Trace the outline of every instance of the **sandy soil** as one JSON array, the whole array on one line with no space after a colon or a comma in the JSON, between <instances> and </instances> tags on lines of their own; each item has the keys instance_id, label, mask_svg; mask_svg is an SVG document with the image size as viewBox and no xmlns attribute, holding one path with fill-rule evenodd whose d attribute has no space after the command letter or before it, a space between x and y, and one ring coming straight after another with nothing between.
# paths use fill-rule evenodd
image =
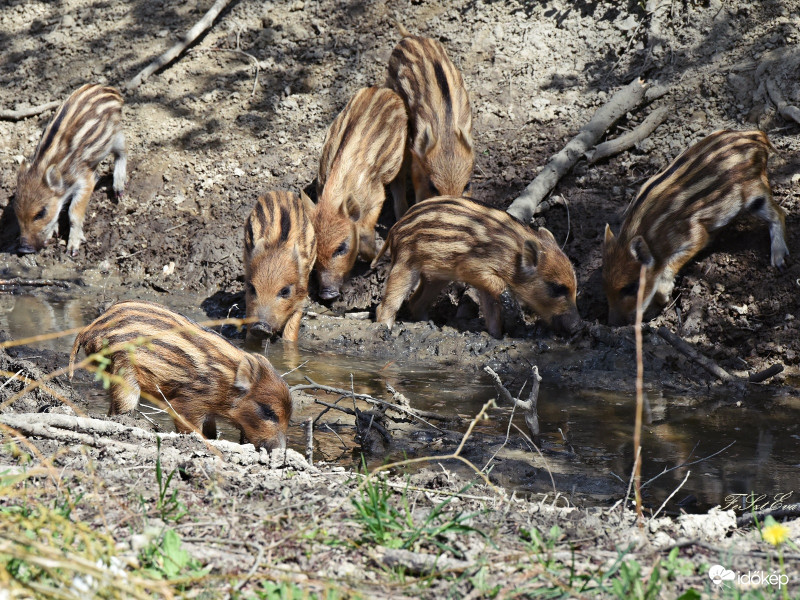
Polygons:
<instances>
[{"instance_id":1,"label":"sandy soil","mask_svg":"<svg viewBox=\"0 0 800 600\"><path fill-rule=\"evenodd\" d=\"M665 324L730 372L745 374L780 362L787 368L769 383L778 395L795 396L800 358L797 311L800 243L798 236L799 125L781 117L766 95L764 82L771 77L789 102L800 103L797 80L800 1L776 0L731 3L681 0L650 15L641 2L487 1L363 3L323 1L257 2L243 0L233 3L189 51L125 96L124 125L129 147L129 184L123 201L112 198L110 160L103 164L87 214L85 243L75 260L65 254L65 238L36 255L19 256L13 251L18 232L11 207L19 161L32 153L51 113L18 121L0 121L0 234L2 275L77 280L76 294L96 295L98 313L115 297L149 296L168 304L174 296L192 297L210 318L236 313L242 306L242 226L259 193L272 189L305 190L313 195L317 163L326 128L358 87L383 83L389 54L400 37L392 21L398 17L411 31L440 39L463 74L472 102L476 156L473 196L505 209L537 173L618 88L639 76L671 90L654 104L624 117L608 134L609 139L635 126L656 106L673 105L667 121L637 147L593 166L581 161L554 189L566 201L537 216L535 225L550 228L575 266L579 288L578 308L588 325L569 340L552 336L540 322L506 302L507 338L494 341L484 333L476 305L455 285L438 301L433 323L401 323L391 334L369 321L335 318L347 311L374 311L386 273L358 266L341 300L325 307L313 296L300 336L301 347L422 362L440 362L471 373L489 363L504 375L521 376L533 361L557 381L612 390L631 390L634 373L632 331L608 329L600 278L602 234L607 222L617 231L625 209L642 184L690 144L718 128L762 128L778 151L769 164L775 199L786 211L790 264L782 273L769 267L769 237L762 222L743 217L719 235L677 278L673 304L651 323L653 330ZM211 2L172 3L159 0L30 2L7 1L0 10L0 108L21 108L63 98L86 81L122 86L201 17ZM712 377L651 332L645 334L645 378L649 387L679 389L702 397L714 384ZM383 236L393 221L386 210L379 233Z\"/></svg>"}]
</instances>

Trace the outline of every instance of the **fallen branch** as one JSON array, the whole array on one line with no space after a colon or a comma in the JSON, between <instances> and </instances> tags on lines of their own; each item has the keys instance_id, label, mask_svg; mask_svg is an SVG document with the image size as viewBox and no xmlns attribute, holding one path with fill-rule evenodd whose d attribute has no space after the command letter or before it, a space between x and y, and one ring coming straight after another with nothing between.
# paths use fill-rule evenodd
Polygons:
<instances>
[{"instance_id":1,"label":"fallen branch","mask_svg":"<svg viewBox=\"0 0 800 600\"><path fill-rule=\"evenodd\" d=\"M62 280L46 279L30 279L15 277L16 278L4 279L0 279L0 287L12 286L41 287L51 286L65 288L70 287L70 283Z\"/></svg>"},{"instance_id":2,"label":"fallen branch","mask_svg":"<svg viewBox=\"0 0 800 600\"><path fill-rule=\"evenodd\" d=\"M509 207L506 211L526 224L530 221L538 205L557 183L578 161L588 151L594 147L605 131L624 115L637 107L646 99L655 99L652 95L646 95L649 85L639 78L617 91L607 103L598 109L592 118L564 148L552 158L535 179ZM667 90L659 90L660 94Z\"/></svg>"},{"instance_id":3,"label":"fallen branch","mask_svg":"<svg viewBox=\"0 0 800 600\"><path fill-rule=\"evenodd\" d=\"M136 452L140 449L139 445L122 442L94 434L78 432L59 428L40 421L29 418L24 415L5 414L0 417L0 422L28 437L40 437L66 443L80 444L100 448L114 448L120 451Z\"/></svg>"},{"instance_id":4,"label":"fallen branch","mask_svg":"<svg viewBox=\"0 0 800 600\"><path fill-rule=\"evenodd\" d=\"M722 368L711 359L703 355L692 346L667 328L663 326L658 328L657 332L660 337L669 343L680 352L718 379L727 383L735 380L736 378Z\"/></svg>"},{"instance_id":5,"label":"fallen branch","mask_svg":"<svg viewBox=\"0 0 800 600\"><path fill-rule=\"evenodd\" d=\"M742 527L752 525L756 520L763 521L768 515L776 519L786 517L796 517L800 516L800 503L796 503L747 513L738 516L736 521L737 527Z\"/></svg>"},{"instance_id":6,"label":"fallen branch","mask_svg":"<svg viewBox=\"0 0 800 600\"><path fill-rule=\"evenodd\" d=\"M19 120L40 114L47 111L57 108L61 103L61 101L52 101L41 105L15 110L0 110L0 119L5 120Z\"/></svg>"},{"instance_id":7,"label":"fallen branch","mask_svg":"<svg viewBox=\"0 0 800 600\"><path fill-rule=\"evenodd\" d=\"M748 376L748 381L752 383L760 383L780 373L784 370L784 364L778 363L760 371L752 373Z\"/></svg>"},{"instance_id":8,"label":"fallen branch","mask_svg":"<svg viewBox=\"0 0 800 600\"><path fill-rule=\"evenodd\" d=\"M788 120L793 120L798 123L800 123L800 108L788 104L783 97L776 83L771 79L766 79L766 89L769 96L781 116Z\"/></svg>"},{"instance_id":9,"label":"fallen branch","mask_svg":"<svg viewBox=\"0 0 800 600\"><path fill-rule=\"evenodd\" d=\"M600 144L593 149L586 152L585 155L590 165L601 160L624 151L634 146L646 138L666 119L668 114L673 110L673 106L669 105L657 108L645 118L645 120L634 129L613 139Z\"/></svg>"},{"instance_id":10,"label":"fallen branch","mask_svg":"<svg viewBox=\"0 0 800 600\"><path fill-rule=\"evenodd\" d=\"M308 384L300 384L290 387L290 392L310 390L314 390L323 391L366 401L380 406L384 406L401 413L406 414L424 423L432 428L442 431L440 428L428 422L424 417L446 421L451 421L451 418L443 417L430 412L420 411L391 403L381 399L373 397L367 394L355 393L352 391L316 383L307 376L305 378Z\"/></svg>"},{"instance_id":11,"label":"fallen branch","mask_svg":"<svg viewBox=\"0 0 800 600\"><path fill-rule=\"evenodd\" d=\"M158 70L166 65L176 58L204 32L211 27L214 21L221 12L232 0L217 0L206 14L183 36L182 40L178 42L162 54L141 71L126 84L126 89L131 92L140 86L147 78Z\"/></svg>"}]
</instances>

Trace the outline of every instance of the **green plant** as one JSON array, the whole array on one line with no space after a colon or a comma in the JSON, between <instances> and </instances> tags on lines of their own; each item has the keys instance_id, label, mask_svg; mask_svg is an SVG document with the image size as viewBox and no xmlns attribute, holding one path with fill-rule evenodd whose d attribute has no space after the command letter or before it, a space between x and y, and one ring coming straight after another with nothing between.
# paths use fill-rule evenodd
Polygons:
<instances>
[{"instance_id":1,"label":"green plant","mask_svg":"<svg viewBox=\"0 0 800 600\"><path fill-rule=\"evenodd\" d=\"M346 596L338 590L332 588L325 590L321 593L310 592L303 589L293 582L281 581L262 581L260 589L254 591L255 597L261 600L337 600ZM356 598L358 597L347 593L347 598Z\"/></svg>"},{"instance_id":2,"label":"green plant","mask_svg":"<svg viewBox=\"0 0 800 600\"><path fill-rule=\"evenodd\" d=\"M162 520L166 522L170 521L176 522L188 512L186 507L179 499L177 489L173 489L170 495L169 491L169 487L172 480L178 469L173 469L165 478L163 471L160 454L161 446L161 439L157 437L157 455L155 473L158 490L158 495L156 501L156 508Z\"/></svg>"},{"instance_id":3,"label":"green plant","mask_svg":"<svg viewBox=\"0 0 800 600\"><path fill-rule=\"evenodd\" d=\"M365 533L363 541L393 548L407 549L417 544L428 543L443 551L449 552L458 557L462 554L446 542L445 534L464 534L473 532L486 537L484 533L470 526L467 522L481 512L448 514L444 511L452 501L452 496L434 506L420 524L415 524L413 511L409 505L406 487L401 496L401 510L392 505L390 501L393 494L386 481L368 478L361 489L359 495L352 498L351 502L356 510L356 520L364 527Z\"/></svg>"},{"instance_id":4,"label":"green plant","mask_svg":"<svg viewBox=\"0 0 800 600\"><path fill-rule=\"evenodd\" d=\"M651 571L650 577L645 580L642 576L642 565L636 560L624 560L619 563L618 576L611 581L611 591L615 597L621 600L654 600L658 597L662 587L660 561L656 561Z\"/></svg>"},{"instance_id":5,"label":"green plant","mask_svg":"<svg viewBox=\"0 0 800 600\"><path fill-rule=\"evenodd\" d=\"M206 575L209 569L203 569L199 561L191 556L182 546L180 536L172 529L167 528L158 539L143 548L140 553L140 561L142 565L142 571L151 577L157 579L174 579L180 576L187 578L196 578Z\"/></svg>"}]
</instances>

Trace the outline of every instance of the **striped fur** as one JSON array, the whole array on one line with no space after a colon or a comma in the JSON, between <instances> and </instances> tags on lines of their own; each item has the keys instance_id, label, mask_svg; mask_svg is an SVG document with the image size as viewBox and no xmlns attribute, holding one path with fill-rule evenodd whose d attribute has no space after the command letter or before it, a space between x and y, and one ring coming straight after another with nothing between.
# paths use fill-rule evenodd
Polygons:
<instances>
[{"instance_id":1,"label":"striped fur","mask_svg":"<svg viewBox=\"0 0 800 600\"><path fill-rule=\"evenodd\" d=\"M352 268L358 255L369 262L376 255L375 228L385 197L384 186L396 178L402 164L407 132L407 117L402 100L391 90L372 87L359 90L332 123L325 138L318 174L318 186L319 200L313 215L318 247L317 271L320 278L320 295L325 299L332 299L339 295L341 284Z\"/></svg>"},{"instance_id":2,"label":"striped fur","mask_svg":"<svg viewBox=\"0 0 800 600\"><path fill-rule=\"evenodd\" d=\"M722 130L713 133L686 150L667 167L644 184L629 210L617 237L606 227L603 254L603 283L609 304L609 322L615 326L634 321L640 266L646 267L643 309L647 310L651 303L665 305L673 289L675 276L688 261L707 245L711 232L720 229L746 209L768 222L771 239L771 262L774 267L783 268L788 251L785 241L785 212L774 202L767 175L768 152L772 147L764 132Z\"/></svg>"},{"instance_id":3,"label":"striped fur","mask_svg":"<svg viewBox=\"0 0 800 600\"><path fill-rule=\"evenodd\" d=\"M461 74L449 58L442 44L434 39L412 36L401 27L404 37L393 50L390 58L386 86L396 91L403 99L408 111L409 119L408 152L405 159L403 172L391 189L396 203L405 207L405 175L410 168L417 203L434 196L446 195L461 196L467 192L474 163L471 110L467 91Z\"/></svg>"},{"instance_id":4,"label":"striped fur","mask_svg":"<svg viewBox=\"0 0 800 600\"><path fill-rule=\"evenodd\" d=\"M173 415L178 432L201 431L208 437L216 437L215 417L226 418L242 430L243 436L257 447L285 447L285 436L292 410L291 398L286 384L264 356L248 353L236 348L219 335L158 304L142 301L126 301L117 303L78 334L70 355L69 375L71 379L77 354L82 346L88 355L102 352L111 359L110 373L116 377L111 386L111 415L134 410L141 394L158 401L166 398L179 416Z\"/></svg>"},{"instance_id":5,"label":"striped fur","mask_svg":"<svg viewBox=\"0 0 800 600\"><path fill-rule=\"evenodd\" d=\"M308 295L308 280L317 257L317 244L310 215L313 211L313 203L303 192L299 195L285 191L274 191L260 197L245 223L244 258L246 301L246 316L256 321L248 323L248 335L263 338L283 330L284 340L297 341L303 307Z\"/></svg>"},{"instance_id":6,"label":"striped fur","mask_svg":"<svg viewBox=\"0 0 800 600\"><path fill-rule=\"evenodd\" d=\"M67 249L74 256L85 239L83 225L87 206L94 187L94 172L99 163L111 152L115 157L113 186L118 198L124 191L126 172L125 141L120 122L123 99L116 89L95 84L86 84L74 92L61 106L45 130L30 163L24 163L20 166L14 209L21 229L19 253L31 253L41 249L58 229L58 221L61 210L69 203L70 232Z\"/></svg>"},{"instance_id":7,"label":"striped fur","mask_svg":"<svg viewBox=\"0 0 800 600\"><path fill-rule=\"evenodd\" d=\"M392 263L383 299L376 312L376 319L391 328L402 302L419 281L419 286L409 302L412 313L416 318L424 318L427 307L449 281L464 281L479 290L482 309L490 335L502 337L499 297L506 288L522 303L533 309L557 330L573 332L580 322L576 307L576 277L568 258L560 249L549 231L543 228L533 231L507 213L465 198L451 197L436 197L414 205L390 230L385 243L373 266L387 249L391 252Z\"/></svg>"}]
</instances>

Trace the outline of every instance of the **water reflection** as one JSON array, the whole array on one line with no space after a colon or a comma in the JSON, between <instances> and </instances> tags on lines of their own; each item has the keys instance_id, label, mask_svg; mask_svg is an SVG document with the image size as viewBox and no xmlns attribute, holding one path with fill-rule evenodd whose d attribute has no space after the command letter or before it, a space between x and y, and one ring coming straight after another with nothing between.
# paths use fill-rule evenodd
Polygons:
<instances>
[{"instance_id":1,"label":"water reflection","mask_svg":"<svg viewBox=\"0 0 800 600\"><path fill-rule=\"evenodd\" d=\"M651 422L643 433L643 476L646 500L655 508L679 485L689 469L692 475L673 501L694 495L696 501L689 511L724 503L733 494L784 495L785 503L796 502L800 492L800 460L797 453L800 432L795 401L759 396L751 389L736 407L726 398L712 399L695 408L679 397L650 395ZM540 390L539 411L543 446L560 490L618 497L617 488L625 488L632 466L633 395L548 385L546 378ZM319 383L386 398L388 383L408 397L415 408L447 415L475 415L494 391L482 374L466 373L451 365L405 365L392 361L355 358L284 346L279 340L263 350L291 385L304 382L307 377ZM69 298L45 299L39 296L0 295L0 327L16 339L81 326L99 314L95 299ZM510 445L493 475L499 483L525 491L541 491L549 487L549 477L531 466L539 457L520 443ZM350 465L359 460L350 453L354 436L349 427L337 428L333 417L330 425L336 432L318 430L321 451ZM500 407L475 429L497 437L506 436L511 407ZM107 395L99 386L83 386L89 401L89 412L104 413L109 409ZM74 335L35 343L34 347L69 353ZM475 463L482 466L497 448L475 445L468 450ZM188 300L174 308L194 319L204 319L200 309ZM290 429L290 445L300 450L305 446L301 427L295 426ZM173 429L169 416L156 414L151 416L165 432ZM240 434L232 427L219 424L223 437L237 442ZM295 422L319 413L322 407L313 406L296 413ZM521 417L515 422L524 429ZM726 451L713 455L730 444Z\"/></svg>"}]
</instances>

